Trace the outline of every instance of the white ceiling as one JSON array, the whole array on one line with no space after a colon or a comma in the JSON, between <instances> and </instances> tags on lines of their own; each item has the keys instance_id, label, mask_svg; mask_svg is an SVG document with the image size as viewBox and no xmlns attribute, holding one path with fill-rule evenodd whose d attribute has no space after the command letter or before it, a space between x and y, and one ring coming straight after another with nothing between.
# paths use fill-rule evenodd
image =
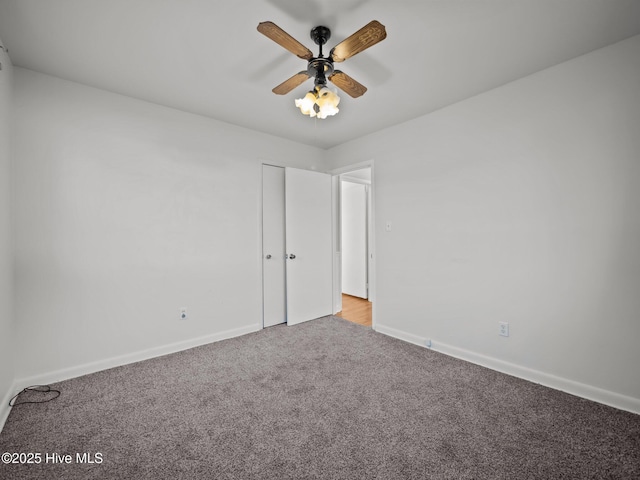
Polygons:
<instances>
[{"instance_id":1,"label":"white ceiling","mask_svg":"<svg viewBox=\"0 0 640 480\"><path fill-rule=\"evenodd\" d=\"M640 0L160 0L0 0L0 34L14 65L219 120L326 149L435 110L580 55L640 33ZM325 51L375 18L387 27L387 39L341 64L339 68L370 89L358 100L341 93L340 113L323 121L302 116L293 102L313 85L312 79L284 97L273 94L270 89L306 67L306 63L255 30L259 22L270 19L317 54L317 47L308 36L311 28L322 23L333 30Z\"/></svg>"}]
</instances>

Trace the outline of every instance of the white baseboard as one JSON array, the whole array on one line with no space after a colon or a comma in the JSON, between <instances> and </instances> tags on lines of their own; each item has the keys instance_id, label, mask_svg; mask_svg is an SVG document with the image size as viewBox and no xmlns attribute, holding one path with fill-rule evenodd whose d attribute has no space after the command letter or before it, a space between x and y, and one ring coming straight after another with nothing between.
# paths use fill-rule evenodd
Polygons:
<instances>
[{"instance_id":1,"label":"white baseboard","mask_svg":"<svg viewBox=\"0 0 640 480\"><path fill-rule=\"evenodd\" d=\"M14 395L27 386L36 385L44 385L58 382L108 369L157 357L185 350L199 346L239 336L258 331L262 329L261 323L225 331L188 340L148 349L81 365L49 372L28 377L16 379L13 384L11 391L7 392L0 408L0 432L2 429L10 412L9 401Z\"/></svg>"},{"instance_id":2,"label":"white baseboard","mask_svg":"<svg viewBox=\"0 0 640 480\"><path fill-rule=\"evenodd\" d=\"M378 324L375 331L426 348L503 373L539 384L593 401L634 413L640 414L640 399L631 397L536 370L525 367L464 349L456 347L430 339L432 347L426 347L427 339L390 327Z\"/></svg>"},{"instance_id":3,"label":"white baseboard","mask_svg":"<svg viewBox=\"0 0 640 480\"><path fill-rule=\"evenodd\" d=\"M9 402L16 393L18 393L17 386L17 382L14 381L9 390L2 399L2 403L0 406L0 432L1 432L8 417L12 407L9 407Z\"/></svg>"}]
</instances>

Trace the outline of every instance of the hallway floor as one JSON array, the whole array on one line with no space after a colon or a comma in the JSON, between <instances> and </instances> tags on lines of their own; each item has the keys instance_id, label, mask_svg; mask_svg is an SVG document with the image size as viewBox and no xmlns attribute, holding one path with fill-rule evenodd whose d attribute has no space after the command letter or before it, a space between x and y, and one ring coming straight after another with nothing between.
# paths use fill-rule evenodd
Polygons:
<instances>
[{"instance_id":1,"label":"hallway floor","mask_svg":"<svg viewBox=\"0 0 640 480\"><path fill-rule=\"evenodd\" d=\"M372 326L372 303L365 299L349 295L342 294L342 311L335 315L358 324L370 327Z\"/></svg>"}]
</instances>

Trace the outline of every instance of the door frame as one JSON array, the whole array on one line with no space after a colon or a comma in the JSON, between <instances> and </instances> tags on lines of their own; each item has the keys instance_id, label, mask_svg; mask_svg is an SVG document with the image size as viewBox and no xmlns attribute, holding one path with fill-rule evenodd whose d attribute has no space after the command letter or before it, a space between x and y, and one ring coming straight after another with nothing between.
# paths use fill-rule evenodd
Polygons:
<instances>
[{"instance_id":1,"label":"door frame","mask_svg":"<svg viewBox=\"0 0 640 480\"><path fill-rule=\"evenodd\" d=\"M340 175L366 168L371 168L371 181L369 194L371 199L368 242L369 256L369 299L372 303L372 329L376 329L376 280L375 230L375 214L376 210L375 201L375 174L374 159L369 160L327 171L332 177L332 211L333 233L332 237L333 265L333 296L334 314L340 311L342 307L341 275L342 271L341 264L341 216L340 193Z\"/></svg>"},{"instance_id":2,"label":"door frame","mask_svg":"<svg viewBox=\"0 0 640 480\"><path fill-rule=\"evenodd\" d=\"M375 173L374 160L369 160L326 171L331 176L332 190L332 231L333 279L332 285L334 314L341 310L341 278L340 245L339 239L341 234L340 224L341 220L339 195L340 175L365 168L371 168L371 182L370 186L371 204L369 247L370 262L369 275L369 299L372 303L372 329L376 330L377 305L376 270L377 257L375 251L376 237L375 233L376 201ZM259 247L256 260L263 279L263 257L262 246L263 224L262 213L263 209L262 200L262 194L259 194L257 203L259 226L257 234ZM260 326L264 329L264 312L263 283L259 282L259 297L262 301L260 305ZM285 165L277 164L262 160L258 164L285 168ZM260 168L260 191L262 191L262 168ZM335 311L336 306L340 307Z\"/></svg>"},{"instance_id":3,"label":"door frame","mask_svg":"<svg viewBox=\"0 0 640 480\"><path fill-rule=\"evenodd\" d=\"M358 194L364 196L364 218L358 214L359 220L364 220L364 235L363 242L358 244L363 250L361 260L364 260L364 295L357 295L358 297L371 300L369 293L369 273L371 260L369 250L370 236L371 194L370 181L351 177L347 173L340 175L340 214L344 216L346 207L344 198L345 190L345 184L351 185L349 188L356 188L360 187ZM346 246L342 242L340 252L340 257L342 264L342 270L341 281L343 282L341 288L344 293L345 288L344 286L345 272L345 262L344 255ZM344 242L345 237L344 230L340 233L340 240ZM342 220L339 224L343 230L346 224Z\"/></svg>"}]
</instances>

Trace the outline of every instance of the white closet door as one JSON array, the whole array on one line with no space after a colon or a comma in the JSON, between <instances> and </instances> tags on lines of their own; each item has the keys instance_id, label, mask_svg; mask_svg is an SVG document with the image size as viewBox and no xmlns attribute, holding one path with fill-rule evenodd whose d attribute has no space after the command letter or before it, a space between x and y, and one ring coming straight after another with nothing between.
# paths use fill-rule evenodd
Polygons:
<instances>
[{"instance_id":1,"label":"white closet door","mask_svg":"<svg viewBox=\"0 0 640 480\"><path fill-rule=\"evenodd\" d=\"M332 314L332 259L331 236L332 227L331 220L331 177L326 174L305 170L285 168L286 239L286 252L289 256L286 261L287 309L287 324L292 325L327 315Z\"/></svg>"},{"instance_id":2,"label":"white closet door","mask_svg":"<svg viewBox=\"0 0 640 480\"><path fill-rule=\"evenodd\" d=\"M262 259L263 265L263 316L264 328L286 322L285 259L285 168L263 165L263 255Z\"/></svg>"},{"instance_id":3,"label":"white closet door","mask_svg":"<svg viewBox=\"0 0 640 480\"><path fill-rule=\"evenodd\" d=\"M342 230L342 293L367 299L367 192L364 184L342 181L341 194Z\"/></svg>"}]
</instances>

